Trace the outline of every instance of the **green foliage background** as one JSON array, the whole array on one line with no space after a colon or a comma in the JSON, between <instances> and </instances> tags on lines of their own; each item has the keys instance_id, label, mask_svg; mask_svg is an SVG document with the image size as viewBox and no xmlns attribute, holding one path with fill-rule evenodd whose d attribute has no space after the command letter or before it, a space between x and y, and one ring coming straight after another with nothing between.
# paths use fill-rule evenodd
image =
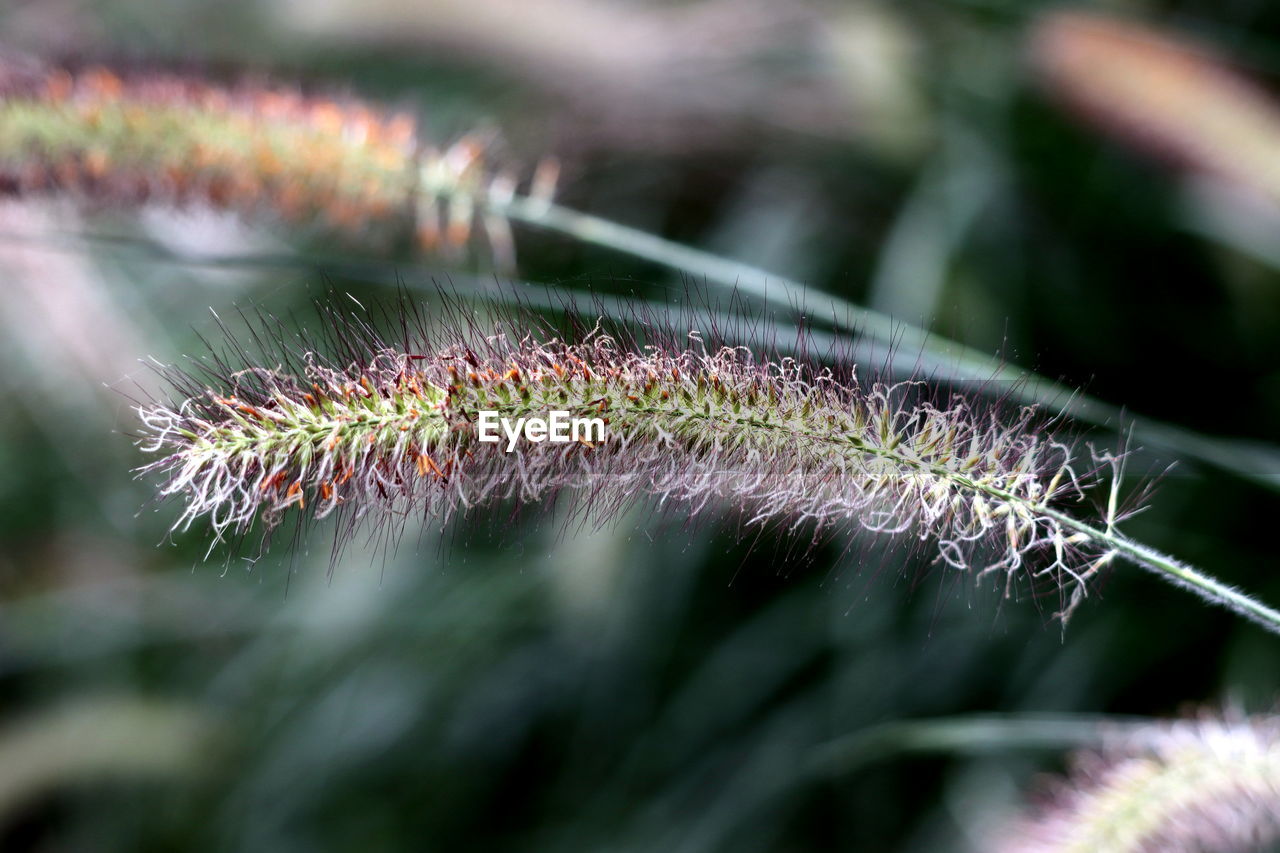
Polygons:
<instances>
[{"instance_id":1,"label":"green foliage background","mask_svg":"<svg viewBox=\"0 0 1280 853\"><path fill-rule=\"evenodd\" d=\"M393 553L353 543L330 568L328 529L256 562L207 560L198 530L163 541L174 507L151 511L149 484L133 482L128 403L112 390L143 356L177 360L237 304L288 312L334 286L362 299L393 299L386 273L417 281L467 268L346 248L384 281L327 266L329 241L198 221L182 238L205 254L273 251L287 260L277 268L232 270L168 263L118 245L67 242L66 229L0 243L0 269L54 292L53 310L16 286L0 306L0 723L0 838L6 849L161 850L977 850L1042 771L1062 767L1062 751L1004 748L917 755L894 743L863 761L828 748L884 722L985 713L1164 715L1229 698L1257 711L1275 703L1280 642L1132 568L1116 569L1063 632L1050 618L1057 598L1008 602L907 548L836 542L801 560L797 542L737 543L731 523L684 524L638 512L596 532L496 514L465 530L410 532ZM400 39L364 29L382 15L429 19L430 6L315 4L56 2L0 9L0 41L7 49L254 67L410 107L444 140L477 125L499 126L516 163L554 151L566 161L563 202L784 273L857 302L882 308L1154 418L1249 442L1280 436L1280 269L1199 230L1194 198L1176 173L1084 127L1043 98L1026 72L1024 35L1040 8L1018 3L811 4L824 25L860 35L848 54L757 56L748 70L761 98L666 109L660 85L594 123L601 104L473 44L449 51L408 28ZM1274 533L1277 493L1192 464L1178 464L1129 533L1279 603ZM1239 1L1114 4L1137 18L1200 35L1271 84L1280 72L1280 9ZM669 273L523 229L517 233L523 278L673 299L684 287ZM161 240L169 223L99 210L69 229ZM175 731L172 757L143 773L128 768L166 743L163 727L125 698L155 703L195 725ZM820 121L779 120L776 108L817 87L826 95ZM837 60L882 59L889 86ZM100 303L56 294L74 272ZM69 356L75 343L100 356L101 374ZM1153 475L1172 459L1148 453L1134 469ZM63 708L79 709L101 725L67 726ZM24 213L3 222L29 232Z\"/></svg>"}]
</instances>

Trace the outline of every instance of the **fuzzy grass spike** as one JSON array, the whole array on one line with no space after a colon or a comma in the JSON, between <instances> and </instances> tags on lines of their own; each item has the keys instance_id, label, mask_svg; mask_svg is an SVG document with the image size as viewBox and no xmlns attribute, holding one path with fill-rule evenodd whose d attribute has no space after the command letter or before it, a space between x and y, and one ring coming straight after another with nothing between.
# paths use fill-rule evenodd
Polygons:
<instances>
[{"instance_id":1,"label":"fuzzy grass spike","mask_svg":"<svg viewBox=\"0 0 1280 853\"><path fill-rule=\"evenodd\" d=\"M410 511L440 517L503 500L543 503L567 488L584 493L598 519L645 494L695 514L709 507L732 506L749 522L859 529L935 543L940 562L979 574L1004 573L1008 594L1020 578L1052 578L1066 593L1065 618L1085 594L1090 577L1121 556L1273 628L1280 616L1243 595L1116 532L1123 513L1113 480L1106 509L1089 522L1066 511L1093 482L1096 464L1041 429L1031 408L1006 414L955 395L940 400L921 384L862 381L850 365L828 368L804 358L772 357L765 348L723 346L695 332L640 341L598 326L564 337L532 317L515 317L485 336L457 321L430 335L425 320L402 321L403 340L389 343L362 319L328 311L328 356L314 340L276 346L257 361L245 352L207 364L200 375L171 371L176 399L140 406L144 450L160 455L142 471L164 477L160 494L185 500L179 528L206 517L219 537L243 534L260 518L271 529L291 510L321 518L339 509L353 519L388 519ZM555 412L602 419L608 427L604 441L566 444L520 442L512 451L478 440L482 411L513 420ZM279 327L254 335L258 341L287 338Z\"/></svg>"},{"instance_id":2,"label":"fuzzy grass spike","mask_svg":"<svg viewBox=\"0 0 1280 853\"><path fill-rule=\"evenodd\" d=\"M1265 850L1280 841L1280 728L1274 718L1246 718L1239 714L1157 724L1116 732L1099 751L1078 755L1071 777L1060 781L1046 808L1017 825L997 849L1003 853L1232 853Z\"/></svg>"}]
</instances>

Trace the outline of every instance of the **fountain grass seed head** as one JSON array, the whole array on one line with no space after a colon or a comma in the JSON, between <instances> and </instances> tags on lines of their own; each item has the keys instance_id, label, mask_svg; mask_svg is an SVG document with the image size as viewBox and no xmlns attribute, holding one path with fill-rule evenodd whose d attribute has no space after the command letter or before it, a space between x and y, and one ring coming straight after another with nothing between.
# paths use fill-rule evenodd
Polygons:
<instances>
[{"instance_id":1,"label":"fountain grass seed head","mask_svg":"<svg viewBox=\"0 0 1280 853\"><path fill-rule=\"evenodd\" d=\"M566 488L581 493L592 516L601 522L644 495L655 499L668 511L697 516L713 508L732 507L747 524L856 529L933 544L939 562L954 568L1008 576L1008 589L1021 577L1051 578L1077 601L1089 576L1110 559L1110 552L1062 522L1061 505L1078 501L1095 465L1047 431L1030 408L1007 412L997 403L942 393L920 382L889 383L861 376L853 364L801 355L782 357L766 344L736 347L695 330L653 327L643 335L576 319L559 328L527 311L517 311L482 329L459 303L445 304L435 324L407 305L395 319L396 338L383 337L365 315L324 308L321 333L301 336L264 317L252 336L262 350L252 354L234 342L226 355L207 357L189 371L168 369L175 399L139 405L143 449L157 457L140 470L161 478L160 493L184 501L177 529L203 519L219 538L245 533L259 519L270 530L290 514L381 521L416 513L442 518L509 500L521 505L545 503ZM555 412L601 421L604 436L562 443L527 441L487 443L481 440L482 413L509 420L545 418Z\"/></svg>"},{"instance_id":2,"label":"fountain grass seed head","mask_svg":"<svg viewBox=\"0 0 1280 853\"><path fill-rule=\"evenodd\" d=\"M499 266L512 265L512 239L507 223L487 202L513 194L516 181L491 169L479 135L472 134L441 150L422 139L416 118L356 99L305 94L296 87L247 78L224 85L191 73L97 65L63 66L0 60L0 193L22 196L63 195L101 207L129 207L146 202L181 205L197 203L297 225L318 224L334 232L365 238L414 231L420 249L457 256L481 235ZM555 163L548 160L536 173L531 192L544 199L553 191Z\"/></svg>"},{"instance_id":3,"label":"fountain grass seed head","mask_svg":"<svg viewBox=\"0 0 1280 853\"><path fill-rule=\"evenodd\" d=\"M1119 729L1105 739L1101 750L1077 755L1071 776L1057 781L1043 809L1010 828L995 848L1006 853L1083 853L1108 850L1117 853L1241 853L1271 849L1280 839L1280 720L1273 716L1247 717L1237 712L1204 714L1198 718Z\"/></svg>"}]
</instances>

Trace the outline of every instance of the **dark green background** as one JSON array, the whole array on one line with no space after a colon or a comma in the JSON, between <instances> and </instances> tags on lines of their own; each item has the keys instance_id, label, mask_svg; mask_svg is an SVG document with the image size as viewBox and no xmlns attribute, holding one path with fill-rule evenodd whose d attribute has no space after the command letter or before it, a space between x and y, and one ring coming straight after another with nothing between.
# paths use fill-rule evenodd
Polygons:
<instances>
[{"instance_id":1,"label":"dark green background","mask_svg":"<svg viewBox=\"0 0 1280 853\"><path fill-rule=\"evenodd\" d=\"M989 749L977 755L882 755L875 761L817 766L823 745L887 721L993 712L1164 715L1228 699L1260 711L1274 703L1280 642L1136 569L1117 567L1082 607L1065 633L1050 618L1057 596L1009 602L915 550L882 543L830 543L802 560L803 541L738 542L733 524L627 514L602 531L562 530L547 517L409 534L390 557L353 542L330 569L331 530L320 524L297 549L277 548L253 566L221 551L206 563L200 529L161 543L176 507L151 512L149 483L132 481L131 412L115 390L143 356L177 360L237 304L287 312L336 287L363 300L393 300L396 272L413 282L477 268L346 245L371 276L317 262L336 253L327 237L268 230L256 221L233 238L189 224L186 244L204 253L281 253L282 267L229 273L165 262L125 249L46 238L0 242L0 276L13 276L13 252L26 251L44 288L63 287L68 257L128 336L95 339L109 324L72 294L56 309L102 357L100 373L85 368L22 288L7 296L0 319L0 713L11 750L62 706L89 708L120 695L161 699L214 725L214 746L152 780L80 768L74 760L47 785L21 782L61 759L42 749L0 764L0 787L20 786L0 810L4 849L101 850L977 850L1044 770L1063 767L1061 751ZM8 49L260 69L412 108L443 141L475 125L505 127L504 158L527 167L548 151L563 156L562 202L773 269L860 303L927 311L932 328L1142 414L1211 434L1270 441L1280 432L1280 270L1198 233L1183 176L1062 113L1035 86L1023 60L1036 4L911 2L860 7L813 3L814 15L831 22L867 8L906 51L887 72L903 82L899 91L848 78L829 52L770 54L726 71L762 88L759 101L668 107L659 85L593 123L602 107L495 54L309 28L305 6L59 2L0 9L0 43ZM1181 461L1127 532L1277 603L1276 492ZM1139 19L1202 37L1269 85L1280 75L1280 10L1260 2L1115 4ZM552 236L517 230L523 278L666 298L683 291L675 275ZM101 210L56 228L159 239L155 221ZM821 122L779 121L775 108L818 88L826 99ZM1174 459L1145 453L1132 472L1153 475ZM139 753L152 748L144 727L129 737Z\"/></svg>"}]
</instances>

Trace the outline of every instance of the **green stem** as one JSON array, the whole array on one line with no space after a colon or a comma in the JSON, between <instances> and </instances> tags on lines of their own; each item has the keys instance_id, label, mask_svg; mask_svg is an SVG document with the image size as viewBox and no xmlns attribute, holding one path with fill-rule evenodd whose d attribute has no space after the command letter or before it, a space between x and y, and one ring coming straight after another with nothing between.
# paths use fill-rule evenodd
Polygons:
<instances>
[{"instance_id":1,"label":"green stem","mask_svg":"<svg viewBox=\"0 0 1280 853\"><path fill-rule=\"evenodd\" d=\"M1046 515L1106 546L1133 564L1162 576L1176 585L1193 592L1205 600L1227 608L1273 633L1280 634L1280 612L1196 569L1156 550L1112 531L1103 531L1055 510L1041 509Z\"/></svg>"}]
</instances>

